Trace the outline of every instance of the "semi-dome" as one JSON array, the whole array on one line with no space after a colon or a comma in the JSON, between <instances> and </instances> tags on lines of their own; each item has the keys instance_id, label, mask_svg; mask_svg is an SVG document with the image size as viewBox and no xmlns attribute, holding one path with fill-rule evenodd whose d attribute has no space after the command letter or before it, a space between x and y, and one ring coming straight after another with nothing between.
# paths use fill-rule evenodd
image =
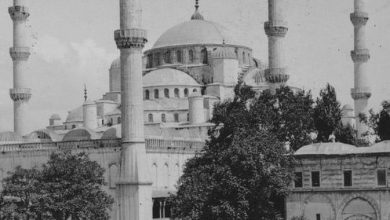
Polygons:
<instances>
[{"instance_id":1,"label":"semi-dome","mask_svg":"<svg viewBox=\"0 0 390 220\"><path fill-rule=\"evenodd\" d=\"M194 20L187 21L177 25L169 29L164 33L160 37L156 42L152 48L158 48L170 46L186 45L205 44L223 44L238 45L232 38L227 30L222 26L216 23L210 21L199 19L192 19Z\"/></svg>"},{"instance_id":2,"label":"semi-dome","mask_svg":"<svg viewBox=\"0 0 390 220\"><path fill-rule=\"evenodd\" d=\"M162 68L150 72L146 74L143 78L143 86L146 87L168 86L195 86L199 87L200 86L191 76L184 72L176 69L168 68Z\"/></svg>"},{"instance_id":3,"label":"semi-dome","mask_svg":"<svg viewBox=\"0 0 390 220\"><path fill-rule=\"evenodd\" d=\"M78 122L83 121L83 109L81 105L80 107L79 107L68 112L68 115L66 119L66 122Z\"/></svg>"},{"instance_id":4,"label":"semi-dome","mask_svg":"<svg viewBox=\"0 0 390 220\"><path fill-rule=\"evenodd\" d=\"M25 141L25 139L21 136L14 132L0 132L0 144L13 143L20 143Z\"/></svg>"}]
</instances>

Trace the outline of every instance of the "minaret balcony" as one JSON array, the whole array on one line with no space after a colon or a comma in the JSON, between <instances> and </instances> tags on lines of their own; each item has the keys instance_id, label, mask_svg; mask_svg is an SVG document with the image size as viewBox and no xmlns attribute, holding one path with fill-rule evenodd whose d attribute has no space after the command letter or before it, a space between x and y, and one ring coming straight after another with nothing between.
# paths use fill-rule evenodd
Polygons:
<instances>
[{"instance_id":1,"label":"minaret balcony","mask_svg":"<svg viewBox=\"0 0 390 220\"><path fill-rule=\"evenodd\" d=\"M361 62L359 63L367 62L370 58L370 54L368 49L356 49L352 51L351 52L351 57L353 61L353 62L357 63Z\"/></svg>"},{"instance_id":2,"label":"minaret balcony","mask_svg":"<svg viewBox=\"0 0 390 220\"><path fill-rule=\"evenodd\" d=\"M12 88L14 89L10 89L10 95L11 99L15 102L28 102L30 100L31 96L31 89L27 88Z\"/></svg>"},{"instance_id":3,"label":"minaret balcony","mask_svg":"<svg viewBox=\"0 0 390 220\"><path fill-rule=\"evenodd\" d=\"M29 57L31 53L30 52L30 48L28 47L11 47L9 51L10 53L11 58L15 61L15 60L24 61L28 60Z\"/></svg>"},{"instance_id":4,"label":"minaret balcony","mask_svg":"<svg viewBox=\"0 0 390 220\"><path fill-rule=\"evenodd\" d=\"M147 41L147 35L146 30L142 29L119 29L121 30L116 30L114 33L114 38L116 42L118 49L135 48L143 48L145 44Z\"/></svg>"},{"instance_id":5,"label":"minaret balcony","mask_svg":"<svg viewBox=\"0 0 390 220\"><path fill-rule=\"evenodd\" d=\"M287 26L285 22L269 22L269 21L264 23L264 29L267 35L267 36L280 37L285 37L288 31L288 30Z\"/></svg>"},{"instance_id":6,"label":"minaret balcony","mask_svg":"<svg viewBox=\"0 0 390 220\"><path fill-rule=\"evenodd\" d=\"M288 81L289 77L289 75L285 73L287 72L286 68L270 68L265 70L265 77L267 81L267 82L272 83L284 83Z\"/></svg>"},{"instance_id":7,"label":"minaret balcony","mask_svg":"<svg viewBox=\"0 0 390 220\"><path fill-rule=\"evenodd\" d=\"M352 88L351 91L351 95L354 100L363 99L367 99L371 97L371 89L368 87L363 87L359 88Z\"/></svg>"},{"instance_id":8,"label":"minaret balcony","mask_svg":"<svg viewBox=\"0 0 390 220\"><path fill-rule=\"evenodd\" d=\"M12 20L15 21L22 21L26 20L29 16L30 14L28 8L24 6L13 6L8 8L8 11Z\"/></svg>"},{"instance_id":9,"label":"minaret balcony","mask_svg":"<svg viewBox=\"0 0 390 220\"><path fill-rule=\"evenodd\" d=\"M367 22L369 18L368 15L368 13L364 12L356 11L352 13L351 12L350 17L351 21L354 26L361 26L366 25Z\"/></svg>"}]
</instances>

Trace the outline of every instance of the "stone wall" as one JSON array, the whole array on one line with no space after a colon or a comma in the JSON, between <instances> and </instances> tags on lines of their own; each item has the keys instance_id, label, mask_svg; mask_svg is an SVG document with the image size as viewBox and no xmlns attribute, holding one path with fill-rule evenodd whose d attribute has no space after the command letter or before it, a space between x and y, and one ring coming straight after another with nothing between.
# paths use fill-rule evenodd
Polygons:
<instances>
[{"instance_id":1,"label":"stone wall","mask_svg":"<svg viewBox=\"0 0 390 220\"><path fill-rule=\"evenodd\" d=\"M390 219L390 192L389 181L390 155L386 154L367 154L365 155L343 155L298 157L297 165L295 167L295 172L302 172L302 187L295 187L292 182L292 191L286 200L287 220L289 220L296 216L305 216L308 220L315 219L338 220L351 219L357 219L386 220ZM320 187L312 187L311 171L320 171ZM344 171L352 171L352 183L350 187L344 184ZM384 170L385 174L385 181L383 185L378 183L378 170Z\"/></svg>"}]
</instances>

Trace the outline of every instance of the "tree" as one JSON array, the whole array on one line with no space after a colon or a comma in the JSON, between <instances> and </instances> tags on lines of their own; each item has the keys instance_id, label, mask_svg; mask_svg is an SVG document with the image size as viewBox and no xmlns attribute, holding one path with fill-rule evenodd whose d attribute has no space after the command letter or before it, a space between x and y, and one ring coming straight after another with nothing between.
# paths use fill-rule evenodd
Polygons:
<instances>
[{"instance_id":1,"label":"tree","mask_svg":"<svg viewBox=\"0 0 390 220\"><path fill-rule=\"evenodd\" d=\"M264 91L254 102L251 108L251 117L263 126L267 128L270 132L276 135L280 142L289 142L293 150L299 149L299 148L312 142L309 134L315 130L313 119L313 100L310 92L306 92L302 90L295 92L288 87L281 87L273 94L268 90Z\"/></svg>"},{"instance_id":2,"label":"tree","mask_svg":"<svg viewBox=\"0 0 390 220\"><path fill-rule=\"evenodd\" d=\"M314 108L314 113L313 118L315 127L318 133L317 137L317 141L322 142L327 142L330 135L335 133L338 129L342 127L341 120L341 113L340 104L337 100L335 89L328 83L325 88L320 90L320 97L318 97L316 101L316 105ZM336 137L337 139L337 134Z\"/></svg>"},{"instance_id":3,"label":"tree","mask_svg":"<svg viewBox=\"0 0 390 220\"><path fill-rule=\"evenodd\" d=\"M42 169L26 169L18 168L5 180L5 187L2 193L2 198L10 197L17 199L8 203L18 208L13 210L18 214L26 218L43 219L52 219L61 220L70 218L75 219L109 219L108 210L112 207L113 198L100 188L105 184L104 179L104 170L96 161L91 161L85 153L73 154L69 151L58 153L53 153L47 163L42 166ZM3 211L1 206L0 210Z\"/></svg>"},{"instance_id":4,"label":"tree","mask_svg":"<svg viewBox=\"0 0 390 220\"><path fill-rule=\"evenodd\" d=\"M386 101L382 101L382 108L380 112L379 113L375 113L372 109L369 111L369 116L363 115L362 114L361 119L364 123L370 127L372 132L370 132L366 135L373 135L377 136L376 142L377 141L386 140L390 140L390 114L389 116L390 110L390 102Z\"/></svg>"},{"instance_id":5,"label":"tree","mask_svg":"<svg viewBox=\"0 0 390 220\"><path fill-rule=\"evenodd\" d=\"M237 85L235 99L216 105L211 122L217 125L209 130L210 138L202 152L187 162L183 174L178 183L178 191L176 195L171 197L173 215L178 218L199 220L208 219L265 219L269 220L276 219L282 215L283 210L280 206L288 191L288 187L292 180L292 167L293 159L284 147L284 142L279 141L277 136L266 128L266 126L261 126L260 121L253 117L255 111L260 109L255 109L258 105L251 104L256 99L253 91L244 85Z\"/></svg>"}]
</instances>

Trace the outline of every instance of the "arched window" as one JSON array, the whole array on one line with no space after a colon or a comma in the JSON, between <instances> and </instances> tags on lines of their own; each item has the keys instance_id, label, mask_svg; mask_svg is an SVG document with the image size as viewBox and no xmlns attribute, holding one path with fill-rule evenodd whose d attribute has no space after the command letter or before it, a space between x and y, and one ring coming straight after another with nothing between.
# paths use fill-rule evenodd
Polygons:
<instances>
[{"instance_id":1,"label":"arched window","mask_svg":"<svg viewBox=\"0 0 390 220\"><path fill-rule=\"evenodd\" d=\"M189 50L189 63L193 63L194 61L194 54L193 50Z\"/></svg>"},{"instance_id":2,"label":"arched window","mask_svg":"<svg viewBox=\"0 0 390 220\"><path fill-rule=\"evenodd\" d=\"M164 188L168 188L169 186L169 169L168 164L164 164L163 173L163 186Z\"/></svg>"},{"instance_id":3,"label":"arched window","mask_svg":"<svg viewBox=\"0 0 390 220\"><path fill-rule=\"evenodd\" d=\"M193 93L196 93L197 91L197 89L193 89Z\"/></svg>"},{"instance_id":4,"label":"arched window","mask_svg":"<svg viewBox=\"0 0 390 220\"><path fill-rule=\"evenodd\" d=\"M153 114L148 114L148 122L151 122L149 123L153 122Z\"/></svg>"},{"instance_id":5,"label":"arched window","mask_svg":"<svg viewBox=\"0 0 390 220\"><path fill-rule=\"evenodd\" d=\"M203 59L201 59L203 64L208 64L208 57L207 50L205 47L203 50L202 48L201 54L201 58Z\"/></svg>"},{"instance_id":6,"label":"arched window","mask_svg":"<svg viewBox=\"0 0 390 220\"><path fill-rule=\"evenodd\" d=\"M118 117L117 120L117 124L120 124L121 122L121 117Z\"/></svg>"},{"instance_id":7,"label":"arched window","mask_svg":"<svg viewBox=\"0 0 390 220\"><path fill-rule=\"evenodd\" d=\"M165 98L169 98L169 89L165 88L167 89L164 89L164 96Z\"/></svg>"},{"instance_id":8,"label":"arched window","mask_svg":"<svg viewBox=\"0 0 390 220\"><path fill-rule=\"evenodd\" d=\"M152 170L153 174L152 172L153 178L152 176L153 180L153 186L156 187L158 186L158 170L157 165L155 162L152 166Z\"/></svg>"},{"instance_id":9,"label":"arched window","mask_svg":"<svg viewBox=\"0 0 390 220\"><path fill-rule=\"evenodd\" d=\"M76 125L72 125L72 129L76 128Z\"/></svg>"},{"instance_id":10,"label":"arched window","mask_svg":"<svg viewBox=\"0 0 390 220\"><path fill-rule=\"evenodd\" d=\"M175 122L179 122L179 115L180 114L176 113L174 115L174 120Z\"/></svg>"},{"instance_id":11,"label":"arched window","mask_svg":"<svg viewBox=\"0 0 390 220\"><path fill-rule=\"evenodd\" d=\"M188 112L187 115L187 121L190 121L190 117Z\"/></svg>"},{"instance_id":12,"label":"arched window","mask_svg":"<svg viewBox=\"0 0 390 220\"><path fill-rule=\"evenodd\" d=\"M154 57L156 65L158 66L161 65L160 60L160 55L161 57L160 53L156 53Z\"/></svg>"},{"instance_id":13,"label":"arched window","mask_svg":"<svg viewBox=\"0 0 390 220\"><path fill-rule=\"evenodd\" d=\"M118 180L118 166L115 164L111 164L109 168L109 187L113 189L114 188L116 188L116 184Z\"/></svg>"},{"instance_id":14,"label":"arched window","mask_svg":"<svg viewBox=\"0 0 390 220\"><path fill-rule=\"evenodd\" d=\"M171 52L170 51L166 51L166 53L164 55L164 62L167 63L171 63Z\"/></svg>"},{"instance_id":15,"label":"arched window","mask_svg":"<svg viewBox=\"0 0 390 220\"><path fill-rule=\"evenodd\" d=\"M179 98L180 97L179 93L179 89L177 88L174 89L174 94L175 98Z\"/></svg>"},{"instance_id":16,"label":"arched window","mask_svg":"<svg viewBox=\"0 0 390 220\"><path fill-rule=\"evenodd\" d=\"M151 68L153 65L153 55L152 54L148 54L147 59L147 68Z\"/></svg>"},{"instance_id":17,"label":"arched window","mask_svg":"<svg viewBox=\"0 0 390 220\"><path fill-rule=\"evenodd\" d=\"M154 91L154 98L157 99L159 98L159 91L160 90L156 89Z\"/></svg>"},{"instance_id":18,"label":"arched window","mask_svg":"<svg viewBox=\"0 0 390 220\"><path fill-rule=\"evenodd\" d=\"M246 64L246 56L244 51L242 55L243 59L243 64Z\"/></svg>"},{"instance_id":19,"label":"arched window","mask_svg":"<svg viewBox=\"0 0 390 220\"><path fill-rule=\"evenodd\" d=\"M179 49L177 52L176 50L176 58L178 63L182 63L182 53Z\"/></svg>"},{"instance_id":20,"label":"arched window","mask_svg":"<svg viewBox=\"0 0 390 220\"><path fill-rule=\"evenodd\" d=\"M161 121L165 123L166 121L166 116L167 115L163 114L161 116Z\"/></svg>"},{"instance_id":21,"label":"arched window","mask_svg":"<svg viewBox=\"0 0 390 220\"><path fill-rule=\"evenodd\" d=\"M188 92L189 92L187 88L185 88L184 91L184 96L187 97L188 97Z\"/></svg>"},{"instance_id":22,"label":"arched window","mask_svg":"<svg viewBox=\"0 0 390 220\"><path fill-rule=\"evenodd\" d=\"M145 90L145 99L148 100L150 99L150 94L149 90Z\"/></svg>"}]
</instances>

